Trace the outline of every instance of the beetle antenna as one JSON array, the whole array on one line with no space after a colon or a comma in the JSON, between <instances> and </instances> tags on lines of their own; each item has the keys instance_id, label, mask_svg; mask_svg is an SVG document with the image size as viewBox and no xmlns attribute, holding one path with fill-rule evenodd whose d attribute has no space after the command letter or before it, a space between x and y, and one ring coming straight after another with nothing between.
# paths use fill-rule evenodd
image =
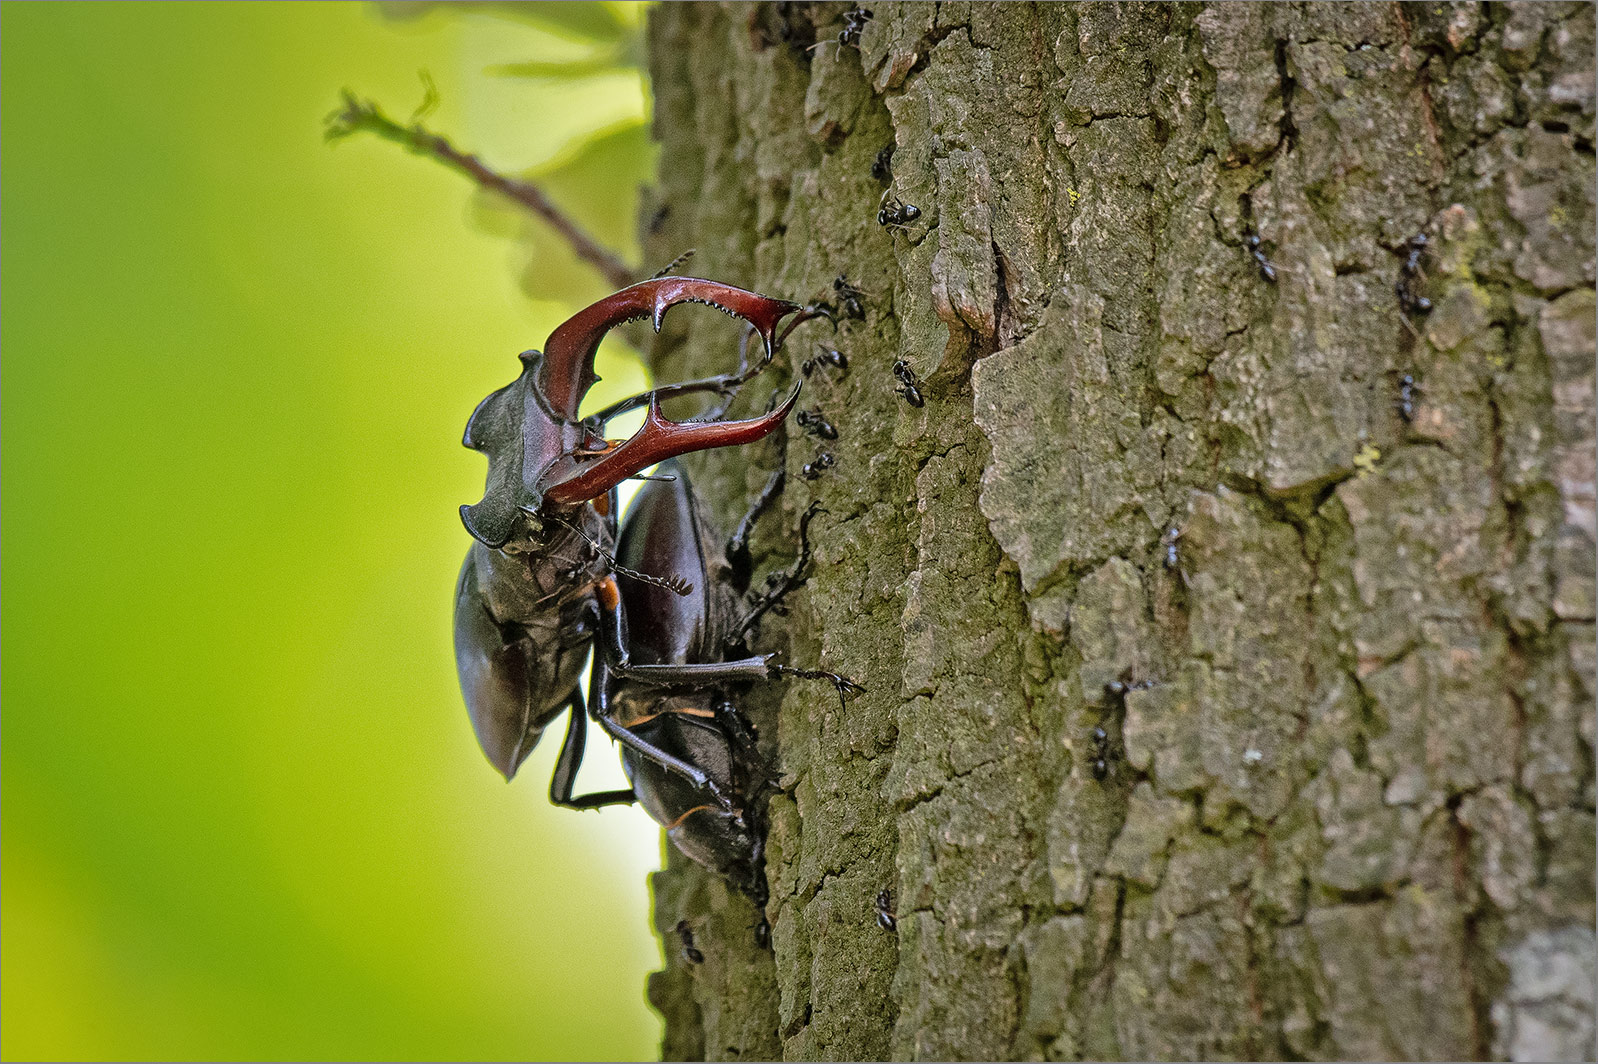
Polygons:
<instances>
[{"instance_id":1,"label":"beetle antenna","mask_svg":"<svg viewBox=\"0 0 1598 1064\"><path fill-rule=\"evenodd\" d=\"M664 588L679 596L686 596L694 590L693 585L680 576L661 577L643 573L620 564L615 555L601 546L594 540L579 526L558 515L549 515L557 522L566 526L582 537L596 553L608 563L613 572L647 584Z\"/></svg>"},{"instance_id":2,"label":"beetle antenna","mask_svg":"<svg viewBox=\"0 0 1598 1064\"><path fill-rule=\"evenodd\" d=\"M616 562L613 556L607 555L611 563L612 571L640 582L664 588L679 596L686 596L692 593L694 585L679 576L660 577L647 574L625 567Z\"/></svg>"},{"instance_id":3,"label":"beetle antenna","mask_svg":"<svg viewBox=\"0 0 1598 1064\"><path fill-rule=\"evenodd\" d=\"M664 267L652 276L651 280L661 278L669 275L695 255L698 249L690 248L673 259Z\"/></svg>"}]
</instances>

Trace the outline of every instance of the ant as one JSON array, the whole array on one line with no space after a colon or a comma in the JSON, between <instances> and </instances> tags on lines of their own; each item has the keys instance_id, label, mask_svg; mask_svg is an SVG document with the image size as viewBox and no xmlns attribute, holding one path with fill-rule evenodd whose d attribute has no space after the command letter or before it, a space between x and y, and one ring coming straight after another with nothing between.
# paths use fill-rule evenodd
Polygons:
<instances>
[{"instance_id":1,"label":"ant","mask_svg":"<svg viewBox=\"0 0 1598 1064\"><path fill-rule=\"evenodd\" d=\"M1091 733L1093 744L1093 755L1090 765L1095 780L1102 782L1110 775L1117 757L1111 741L1110 733L1102 723L1095 727ZM1106 712L1112 712L1118 708L1124 710L1126 697L1129 693L1154 687L1156 681L1149 679L1135 682L1131 680L1132 670L1128 666L1117 679L1105 684Z\"/></svg>"},{"instance_id":2,"label":"ant","mask_svg":"<svg viewBox=\"0 0 1598 1064\"><path fill-rule=\"evenodd\" d=\"M815 480L819 478L824 470L832 467L835 463L834 456L829 452L824 451L819 453L813 462L805 464L801 469L801 475L807 480Z\"/></svg>"},{"instance_id":3,"label":"ant","mask_svg":"<svg viewBox=\"0 0 1598 1064\"><path fill-rule=\"evenodd\" d=\"M1188 587L1188 577L1181 564L1181 557L1179 544L1184 532L1179 528L1173 525L1166 529L1162 535L1160 541L1163 557L1163 564L1166 569L1176 573L1184 587Z\"/></svg>"},{"instance_id":4,"label":"ant","mask_svg":"<svg viewBox=\"0 0 1598 1064\"><path fill-rule=\"evenodd\" d=\"M787 581L787 574L781 570L767 575L765 583L765 591L763 595L757 597L754 592L750 591L751 601L756 603L770 600L770 604L767 608L770 612L779 616L787 616L789 612L789 606L780 599L785 592L784 586Z\"/></svg>"},{"instance_id":5,"label":"ant","mask_svg":"<svg viewBox=\"0 0 1598 1064\"><path fill-rule=\"evenodd\" d=\"M765 950L770 949L771 933L770 923L763 914L753 928L755 941L758 948Z\"/></svg>"},{"instance_id":6,"label":"ant","mask_svg":"<svg viewBox=\"0 0 1598 1064\"><path fill-rule=\"evenodd\" d=\"M1270 261L1262 250L1262 239L1258 233L1249 230L1245 237L1245 241L1258 266L1261 275L1266 281L1274 284L1277 280L1277 269Z\"/></svg>"},{"instance_id":7,"label":"ant","mask_svg":"<svg viewBox=\"0 0 1598 1064\"><path fill-rule=\"evenodd\" d=\"M1105 685L1106 696L1114 703L1124 703L1126 696L1132 692L1148 689L1156 685L1157 681L1151 679L1135 682L1131 682L1131 668L1124 671L1119 679L1110 682Z\"/></svg>"},{"instance_id":8,"label":"ant","mask_svg":"<svg viewBox=\"0 0 1598 1064\"><path fill-rule=\"evenodd\" d=\"M879 204L877 219L879 226L890 228L906 228L907 224L920 217L922 211L913 204L904 203L891 193L891 190L885 190Z\"/></svg>"},{"instance_id":9,"label":"ant","mask_svg":"<svg viewBox=\"0 0 1598 1064\"><path fill-rule=\"evenodd\" d=\"M689 964L701 964L705 960L702 952L695 947L693 933L689 922L685 919L679 921L675 928L682 941L682 956Z\"/></svg>"},{"instance_id":10,"label":"ant","mask_svg":"<svg viewBox=\"0 0 1598 1064\"><path fill-rule=\"evenodd\" d=\"M871 21L873 17L873 12L856 5L844 13L845 25L838 37L838 43L840 47L852 46L858 48L860 36L867 22Z\"/></svg>"},{"instance_id":11,"label":"ant","mask_svg":"<svg viewBox=\"0 0 1598 1064\"><path fill-rule=\"evenodd\" d=\"M1161 537L1161 544L1164 550L1164 564L1167 569L1176 570L1180 563L1178 544L1183 532L1175 526L1170 526Z\"/></svg>"},{"instance_id":12,"label":"ant","mask_svg":"<svg viewBox=\"0 0 1598 1064\"><path fill-rule=\"evenodd\" d=\"M863 306L860 299L864 292L849 282L846 274L841 273L833 280L832 287L838 299L842 314L847 319L864 320Z\"/></svg>"},{"instance_id":13,"label":"ant","mask_svg":"<svg viewBox=\"0 0 1598 1064\"><path fill-rule=\"evenodd\" d=\"M799 410L795 416L795 420L804 430L817 437L823 439L832 440L837 439L838 433L835 427L824 419L819 409L814 410Z\"/></svg>"},{"instance_id":14,"label":"ant","mask_svg":"<svg viewBox=\"0 0 1598 1064\"><path fill-rule=\"evenodd\" d=\"M1111 747L1109 732L1101 724L1093 729L1094 756L1090 766L1095 780L1102 782L1108 777L1114 758L1114 753Z\"/></svg>"},{"instance_id":15,"label":"ant","mask_svg":"<svg viewBox=\"0 0 1598 1064\"><path fill-rule=\"evenodd\" d=\"M1416 292L1416 281L1424 277L1420 263L1430 241L1424 232L1418 232L1405 243L1405 259L1401 267L1399 279L1395 284L1395 292L1403 311L1410 316L1428 313L1432 308L1432 301Z\"/></svg>"},{"instance_id":16,"label":"ant","mask_svg":"<svg viewBox=\"0 0 1598 1064\"><path fill-rule=\"evenodd\" d=\"M901 383L900 387L895 389L896 394L902 396L912 407L921 408L924 404L924 398L919 388L920 382L907 360L899 359L893 364L892 371Z\"/></svg>"},{"instance_id":17,"label":"ant","mask_svg":"<svg viewBox=\"0 0 1598 1064\"><path fill-rule=\"evenodd\" d=\"M817 343L817 346L821 353L803 361L800 368L803 375L809 377L819 367L831 366L841 371L848 371L848 357L836 349L827 348Z\"/></svg>"},{"instance_id":18,"label":"ant","mask_svg":"<svg viewBox=\"0 0 1598 1064\"><path fill-rule=\"evenodd\" d=\"M1399 378L1399 398L1394 405L1403 421L1407 424L1413 422L1418 389L1412 374L1406 373Z\"/></svg>"},{"instance_id":19,"label":"ant","mask_svg":"<svg viewBox=\"0 0 1598 1064\"><path fill-rule=\"evenodd\" d=\"M896 933L896 914L893 910L890 891L885 888L877 893L874 906L878 926L883 930L890 933Z\"/></svg>"},{"instance_id":20,"label":"ant","mask_svg":"<svg viewBox=\"0 0 1598 1064\"><path fill-rule=\"evenodd\" d=\"M854 47L858 49L860 37L866 24L872 20L873 12L857 5L844 12L844 26L836 38L840 53L843 47ZM828 42L818 41L804 50L807 52L815 50Z\"/></svg>"},{"instance_id":21,"label":"ant","mask_svg":"<svg viewBox=\"0 0 1598 1064\"><path fill-rule=\"evenodd\" d=\"M878 181L886 184L891 180L892 174L891 160L896 148L896 143L890 143L878 151L871 168L871 176Z\"/></svg>"}]
</instances>

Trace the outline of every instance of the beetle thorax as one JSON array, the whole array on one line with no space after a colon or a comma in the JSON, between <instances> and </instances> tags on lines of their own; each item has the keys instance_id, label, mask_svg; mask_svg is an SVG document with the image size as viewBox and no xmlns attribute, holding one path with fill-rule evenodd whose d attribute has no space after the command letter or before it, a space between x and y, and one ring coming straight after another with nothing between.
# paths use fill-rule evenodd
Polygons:
<instances>
[{"instance_id":1,"label":"beetle thorax","mask_svg":"<svg viewBox=\"0 0 1598 1064\"><path fill-rule=\"evenodd\" d=\"M491 571L481 583L491 611L502 622L530 623L536 618L559 618L570 604L592 598L595 585L606 575L614 542L608 524L591 506L584 505L542 522L539 532L516 538L498 550L475 545L482 555L480 565Z\"/></svg>"}]
</instances>

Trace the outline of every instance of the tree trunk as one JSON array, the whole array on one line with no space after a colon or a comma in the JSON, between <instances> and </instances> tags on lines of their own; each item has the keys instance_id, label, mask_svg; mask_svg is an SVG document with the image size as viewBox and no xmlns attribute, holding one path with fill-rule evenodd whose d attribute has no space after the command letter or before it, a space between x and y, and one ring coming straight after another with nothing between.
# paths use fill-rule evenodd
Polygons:
<instances>
[{"instance_id":1,"label":"tree trunk","mask_svg":"<svg viewBox=\"0 0 1598 1064\"><path fill-rule=\"evenodd\" d=\"M864 319L805 325L738 409L758 409L822 342L847 354L848 371L816 367L799 402L838 428L830 443L790 427L787 441L694 457L694 482L729 528L780 462L790 479L757 544L771 567L792 559L799 513L817 501L810 579L757 645L858 679L869 692L843 706L825 683L770 684L747 700L780 783L769 809L770 953L755 945L753 906L680 856L654 882L668 965L650 983L670 1058L1580 1058L1594 1053L1594 11L1588 4L1140 5L873 3L859 42L839 43L848 4L660 5L650 35L663 173L645 222L653 261L698 248L690 272L801 300L830 297L839 273L863 291ZM673 312L654 356L661 380L722 370L735 358L727 322L687 309ZM897 229L877 224L883 190L921 213ZM924 407L896 395L895 359L915 370ZM704 962L688 964L669 931L686 918ZM886 888L897 929L879 927L873 901ZM824 449L837 460L812 481L800 473ZM891 179L872 174L890 144Z\"/></svg>"}]
</instances>

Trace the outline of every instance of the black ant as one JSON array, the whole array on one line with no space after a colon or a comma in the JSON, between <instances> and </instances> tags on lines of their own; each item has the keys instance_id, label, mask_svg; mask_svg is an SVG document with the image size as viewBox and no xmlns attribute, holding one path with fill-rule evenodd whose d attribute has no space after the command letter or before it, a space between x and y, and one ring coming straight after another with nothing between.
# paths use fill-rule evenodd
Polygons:
<instances>
[{"instance_id":1,"label":"black ant","mask_svg":"<svg viewBox=\"0 0 1598 1064\"><path fill-rule=\"evenodd\" d=\"M838 435L836 428L825 420L818 409L813 411L807 410L799 410L794 418L801 428L812 435L822 439L832 440L837 439Z\"/></svg>"},{"instance_id":2,"label":"black ant","mask_svg":"<svg viewBox=\"0 0 1598 1064\"><path fill-rule=\"evenodd\" d=\"M840 54L843 47L854 47L858 49L860 36L866 24L872 20L873 14L870 10L862 8L857 5L844 12L844 25L836 39ZM805 49L806 52L814 51L829 41L818 41Z\"/></svg>"},{"instance_id":3,"label":"black ant","mask_svg":"<svg viewBox=\"0 0 1598 1064\"><path fill-rule=\"evenodd\" d=\"M1164 550L1164 564L1167 569L1176 570L1180 563L1178 542L1183 534L1179 528L1173 526L1166 530L1161 539L1161 544Z\"/></svg>"},{"instance_id":4,"label":"black ant","mask_svg":"<svg viewBox=\"0 0 1598 1064\"><path fill-rule=\"evenodd\" d=\"M705 960L702 952L695 947L693 933L688 921L684 919L679 921L675 928L682 941L682 956L689 964L701 964Z\"/></svg>"},{"instance_id":5,"label":"black ant","mask_svg":"<svg viewBox=\"0 0 1598 1064\"><path fill-rule=\"evenodd\" d=\"M855 320L864 320L863 306L860 299L864 292L849 282L846 274L839 274L831 284L837 297L843 318Z\"/></svg>"},{"instance_id":6,"label":"black ant","mask_svg":"<svg viewBox=\"0 0 1598 1064\"><path fill-rule=\"evenodd\" d=\"M1245 240L1250 251L1258 266L1261 275L1266 281L1274 284L1277 280L1277 270L1262 250L1262 240L1258 233L1250 231L1246 235Z\"/></svg>"},{"instance_id":7,"label":"black ant","mask_svg":"<svg viewBox=\"0 0 1598 1064\"><path fill-rule=\"evenodd\" d=\"M1094 755L1090 766L1095 779L1102 782L1108 777L1114 757L1114 753L1111 747L1109 732L1100 724L1093 729L1092 736L1094 747Z\"/></svg>"},{"instance_id":8,"label":"black ant","mask_svg":"<svg viewBox=\"0 0 1598 1064\"><path fill-rule=\"evenodd\" d=\"M789 606L781 600L785 590L783 586L787 580L787 574L781 570L767 575L765 583L765 591L763 596L751 597L751 602L758 604L764 602L771 603L765 608L778 616L787 616L789 612ZM750 592L750 596L754 596L754 592Z\"/></svg>"},{"instance_id":9,"label":"black ant","mask_svg":"<svg viewBox=\"0 0 1598 1064\"><path fill-rule=\"evenodd\" d=\"M1405 423L1411 423L1414 418L1418 389L1413 376L1406 373L1399 378L1399 398L1394 405Z\"/></svg>"},{"instance_id":10,"label":"black ant","mask_svg":"<svg viewBox=\"0 0 1598 1064\"><path fill-rule=\"evenodd\" d=\"M891 895L887 889L883 889L877 894L874 907L878 926L883 930L890 933L896 933L896 914L893 910Z\"/></svg>"},{"instance_id":11,"label":"black ant","mask_svg":"<svg viewBox=\"0 0 1598 1064\"><path fill-rule=\"evenodd\" d=\"M846 355L835 349L827 348L818 344L817 347L821 353L803 361L800 368L803 375L809 377L817 368L829 366L842 371L848 371L848 360Z\"/></svg>"},{"instance_id":12,"label":"black ant","mask_svg":"<svg viewBox=\"0 0 1598 1064\"><path fill-rule=\"evenodd\" d=\"M891 160L896 148L896 143L890 143L878 151L871 168L871 176L878 181L886 184L891 180L892 174Z\"/></svg>"},{"instance_id":13,"label":"black ant","mask_svg":"<svg viewBox=\"0 0 1598 1064\"><path fill-rule=\"evenodd\" d=\"M1163 556L1163 564L1166 569L1176 573L1184 587L1188 587L1188 577L1181 564L1181 554L1179 544L1183 534L1181 529L1173 525L1166 529L1159 540Z\"/></svg>"},{"instance_id":14,"label":"black ant","mask_svg":"<svg viewBox=\"0 0 1598 1064\"><path fill-rule=\"evenodd\" d=\"M1108 731L1102 723L1093 729L1091 735L1093 742L1093 755L1090 765L1094 778L1099 781L1105 780L1111 773L1116 756ZM1156 681L1149 679L1135 682L1131 680L1132 670L1128 666L1117 679L1105 684L1106 710L1124 709L1126 696L1132 692L1147 689L1154 686Z\"/></svg>"},{"instance_id":15,"label":"black ant","mask_svg":"<svg viewBox=\"0 0 1598 1064\"><path fill-rule=\"evenodd\" d=\"M845 25L838 37L840 47L852 46L858 48L860 36L867 22L871 21L873 17L873 12L856 5L844 13Z\"/></svg>"},{"instance_id":16,"label":"black ant","mask_svg":"<svg viewBox=\"0 0 1598 1064\"><path fill-rule=\"evenodd\" d=\"M1124 671L1119 679L1110 682L1105 685L1105 691L1108 698L1114 703L1123 703L1127 695L1132 692L1148 689L1156 685L1157 680L1147 679L1136 682L1131 682L1131 671L1129 667Z\"/></svg>"},{"instance_id":17,"label":"black ant","mask_svg":"<svg viewBox=\"0 0 1598 1064\"><path fill-rule=\"evenodd\" d=\"M770 923L763 914L753 929L755 941L758 948L765 950L770 949L771 933Z\"/></svg>"},{"instance_id":18,"label":"black ant","mask_svg":"<svg viewBox=\"0 0 1598 1064\"><path fill-rule=\"evenodd\" d=\"M807 480L815 480L819 478L824 470L832 467L835 463L834 456L829 452L823 451L817 455L813 462L805 464L801 469L801 475Z\"/></svg>"},{"instance_id":19,"label":"black ant","mask_svg":"<svg viewBox=\"0 0 1598 1064\"><path fill-rule=\"evenodd\" d=\"M877 219L879 226L905 228L907 224L914 221L921 216L921 210L913 204L905 204L892 194L890 190L885 190L879 204Z\"/></svg>"},{"instance_id":20,"label":"black ant","mask_svg":"<svg viewBox=\"0 0 1598 1064\"><path fill-rule=\"evenodd\" d=\"M1401 307L1406 314L1415 315L1428 313L1432 308L1432 301L1416 292L1417 279L1423 279L1420 263L1429 243L1428 237L1423 231L1409 238L1405 245L1406 257L1401 267L1399 279L1395 284L1395 291Z\"/></svg>"},{"instance_id":21,"label":"black ant","mask_svg":"<svg viewBox=\"0 0 1598 1064\"><path fill-rule=\"evenodd\" d=\"M924 404L924 398L920 390L920 382L907 360L899 359L893 364L892 371L897 379L901 382L901 386L895 389L896 394L901 395L912 407L921 408Z\"/></svg>"}]
</instances>

